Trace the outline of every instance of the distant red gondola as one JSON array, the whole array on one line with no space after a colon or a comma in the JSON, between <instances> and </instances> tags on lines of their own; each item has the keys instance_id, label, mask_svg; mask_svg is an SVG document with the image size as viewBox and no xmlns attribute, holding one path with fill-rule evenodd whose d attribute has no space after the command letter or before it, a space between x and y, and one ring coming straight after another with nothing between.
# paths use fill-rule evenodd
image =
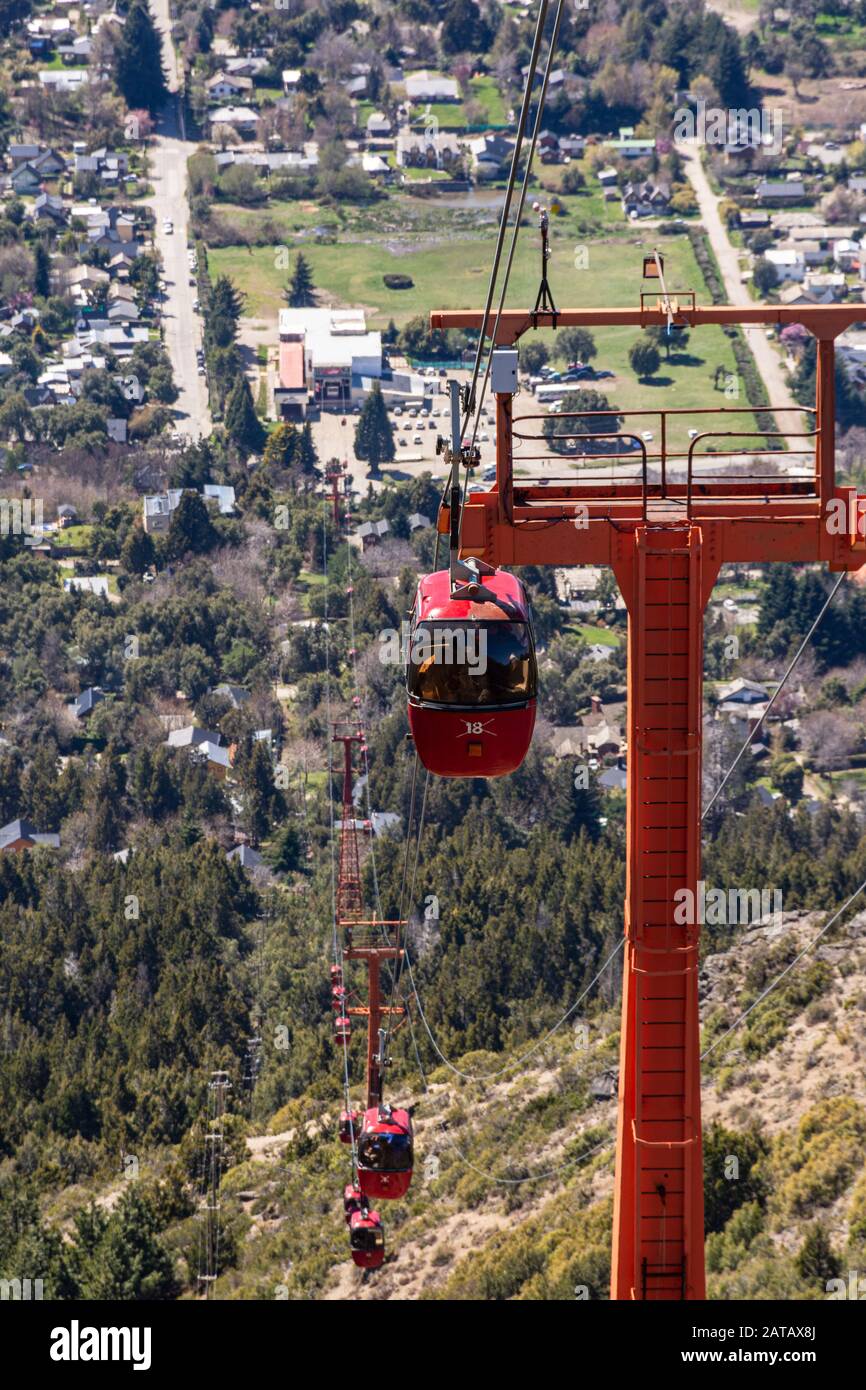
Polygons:
<instances>
[{"instance_id":1,"label":"distant red gondola","mask_svg":"<svg viewBox=\"0 0 866 1390\"><path fill-rule=\"evenodd\" d=\"M411 1118L406 1110L394 1109L387 1105L370 1107L365 1113L358 1143L358 1176L361 1189L366 1197L393 1199L404 1196L411 1183L413 1160L413 1140Z\"/></svg>"},{"instance_id":2,"label":"distant red gondola","mask_svg":"<svg viewBox=\"0 0 866 1390\"><path fill-rule=\"evenodd\" d=\"M360 1268L371 1269L381 1267L385 1257L385 1247L384 1234L379 1213L362 1208L352 1214L349 1221L350 1247L354 1263Z\"/></svg>"},{"instance_id":3,"label":"distant red gondola","mask_svg":"<svg viewBox=\"0 0 866 1390\"><path fill-rule=\"evenodd\" d=\"M353 1137L357 1138L361 1125L361 1117L358 1111L344 1111L340 1115L338 1125L338 1136L341 1142L348 1143L352 1142Z\"/></svg>"},{"instance_id":4,"label":"distant red gondola","mask_svg":"<svg viewBox=\"0 0 866 1390\"><path fill-rule=\"evenodd\" d=\"M360 1189L355 1183L349 1183L344 1187L343 1204L346 1223L349 1224L353 1215L364 1208L364 1199Z\"/></svg>"},{"instance_id":5,"label":"distant red gondola","mask_svg":"<svg viewBox=\"0 0 866 1390\"><path fill-rule=\"evenodd\" d=\"M335 1037L339 1040L348 1039L351 1035L351 1019L347 1016L337 1016L335 1019Z\"/></svg>"},{"instance_id":6,"label":"distant red gondola","mask_svg":"<svg viewBox=\"0 0 866 1390\"><path fill-rule=\"evenodd\" d=\"M529 603L524 586L517 577L501 569L481 579L488 596L453 599L451 574L446 569L426 576L419 585L412 614L407 668L408 718L416 750L424 767L440 776L490 778L510 774L520 766L530 746L536 715L537 671Z\"/></svg>"}]
</instances>

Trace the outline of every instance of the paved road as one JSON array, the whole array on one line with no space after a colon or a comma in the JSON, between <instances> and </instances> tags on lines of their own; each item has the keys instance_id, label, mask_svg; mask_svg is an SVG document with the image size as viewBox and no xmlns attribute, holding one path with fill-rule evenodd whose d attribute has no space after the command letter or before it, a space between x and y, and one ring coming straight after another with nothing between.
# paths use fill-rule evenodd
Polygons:
<instances>
[{"instance_id":1,"label":"paved road","mask_svg":"<svg viewBox=\"0 0 866 1390\"><path fill-rule=\"evenodd\" d=\"M707 233L721 272L728 299L734 305L745 305L753 302L741 274L738 250L732 246L718 209L719 202L711 187L700 158L700 146L696 140L678 144L688 177L697 198L703 226ZM788 386L783 361L761 326L745 326L743 330L766 388L768 401L777 406L797 406ZM795 416L786 414L780 417L780 428L796 428Z\"/></svg>"},{"instance_id":2,"label":"paved road","mask_svg":"<svg viewBox=\"0 0 866 1390\"><path fill-rule=\"evenodd\" d=\"M156 218L155 243L163 258L167 300L163 305L165 344L171 359L175 383L180 393L175 408L178 431L193 438L210 435L212 427L205 381L197 372L196 349L202 342L202 321L193 308L197 290L189 284L187 235L189 220L187 196L186 161L195 148L194 142L186 141L180 99L177 94L180 85L176 56L170 38L169 0L152 0L151 8L162 37L164 66L171 95L158 121L157 134L151 145L151 178L155 192L149 201ZM173 224L173 232L167 235L162 228L167 219Z\"/></svg>"}]
</instances>

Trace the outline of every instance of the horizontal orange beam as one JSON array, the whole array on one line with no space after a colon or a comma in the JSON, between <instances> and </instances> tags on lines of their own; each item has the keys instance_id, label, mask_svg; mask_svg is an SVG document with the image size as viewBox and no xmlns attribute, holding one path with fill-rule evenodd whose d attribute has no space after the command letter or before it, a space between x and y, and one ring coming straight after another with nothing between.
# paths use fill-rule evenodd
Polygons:
<instances>
[{"instance_id":1,"label":"horizontal orange beam","mask_svg":"<svg viewBox=\"0 0 866 1390\"><path fill-rule=\"evenodd\" d=\"M866 320L866 308L861 304L821 306L785 306L766 304L697 306L693 308L680 308L675 321L689 327L697 327L705 324L782 326L795 323L803 324L817 338L833 339L855 323ZM504 311L501 316L496 340L500 344L511 344L532 327L535 318L539 327L553 327L554 318L557 327L580 326L667 326L668 314L660 307L653 309L637 307L602 308L561 309L555 316L548 313L533 314L527 310ZM486 335L491 336L496 324L496 313L492 312L485 318L483 310L444 310L430 312L430 327L435 330L460 329L479 329L486 322Z\"/></svg>"},{"instance_id":2,"label":"horizontal orange beam","mask_svg":"<svg viewBox=\"0 0 866 1390\"><path fill-rule=\"evenodd\" d=\"M576 527L574 517L562 512L570 504L548 499L535 505L513 505L513 521L498 522L495 507L480 505L471 496L463 510L460 553L462 557L478 556L497 566L538 565L540 542L543 546L543 564L557 566L610 565L616 557L619 537L643 524L640 498L619 501L588 500L579 504L587 509L588 525ZM858 569L866 563L866 549L853 548L847 535L830 535L814 499L745 499L692 497L692 519L712 541L712 549L720 562L751 561L827 562L832 569Z\"/></svg>"}]
</instances>

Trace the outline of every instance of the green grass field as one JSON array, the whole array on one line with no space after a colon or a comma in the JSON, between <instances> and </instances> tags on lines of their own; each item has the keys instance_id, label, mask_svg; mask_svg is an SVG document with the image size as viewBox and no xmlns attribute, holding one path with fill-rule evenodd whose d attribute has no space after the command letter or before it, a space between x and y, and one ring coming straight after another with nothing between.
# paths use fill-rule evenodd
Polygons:
<instances>
[{"instance_id":1,"label":"green grass field","mask_svg":"<svg viewBox=\"0 0 866 1390\"><path fill-rule=\"evenodd\" d=\"M494 246L492 235L395 255L379 242L304 247L317 286L340 304L366 307L371 327L385 327L392 317L398 325L436 308L482 308ZM637 328L598 329L594 334L598 348L595 365L613 372L615 377L597 384L612 403L626 410L690 409L729 404L711 381L717 363L735 375L735 362L731 345L718 326L709 326L692 333L685 351L663 361L654 379L638 382L628 363L628 350L639 335ZM642 255L652 247L652 230L628 228L629 234L586 242L587 266L582 270L581 246L557 228L549 274L556 302L561 306L637 305L641 286ZM211 275L226 274L247 294L247 314L275 319L287 273L275 270L272 249L230 247L213 250L209 255ZM506 305L526 307L535 301L539 270L537 236L527 227L520 236ZM710 301L687 237L664 238L667 282L671 288L695 288L699 302ZM387 289L381 277L390 270L411 275L414 287L403 291ZM685 445L690 419L673 420L668 441L678 447ZM660 438L657 418L633 422L633 429L653 431L656 440L647 446L652 453ZM539 336L552 344L553 331L540 329ZM520 402L522 409L532 411L531 403Z\"/></svg>"},{"instance_id":2,"label":"green grass field","mask_svg":"<svg viewBox=\"0 0 866 1390\"><path fill-rule=\"evenodd\" d=\"M577 628L582 639L589 644L598 644L614 648L620 646L620 636L611 629L588 624L584 624Z\"/></svg>"}]
</instances>

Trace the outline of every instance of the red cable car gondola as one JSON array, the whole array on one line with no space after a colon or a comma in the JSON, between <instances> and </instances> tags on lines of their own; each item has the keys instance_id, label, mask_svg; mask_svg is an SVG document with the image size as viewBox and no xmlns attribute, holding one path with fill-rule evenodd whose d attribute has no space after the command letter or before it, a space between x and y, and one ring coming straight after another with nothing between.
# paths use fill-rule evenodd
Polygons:
<instances>
[{"instance_id":1,"label":"red cable car gondola","mask_svg":"<svg viewBox=\"0 0 866 1390\"><path fill-rule=\"evenodd\" d=\"M483 577L483 591L474 598L452 598L452 579L447 569L426 576L419 585L411 618L407 673L409 723L418 756L426 769L444 777L496 777L514 772L524 760L531 741L536 712L537 672L529 604L524 586L517 577L501 569Z\"/></svg>"},{"instance_id":2,"label":"red cable car gondola","mask_svg":"<svg viewBox=\"0 0 866 1390\"><path fill-rule=\"evenodd\" d=\"M344 1013L348 992L345 987L341 985L337 985L331 990L332 998L332 1007L339 1016Z\"/></svg>"},{"instance_id":3,"label":"red cable car gondola","mask_svg":"<svg viewBox=\"0 0 866 1390\"><path fill-rule=\"evenodd\" d=\"M359 1187L354 1183L349 1183L344 1187L343 1204L346 1223L349 1224L353 1215L362 1209L364 1205L363 1195Z\"/></svg>"},{"instance_id":4,"label":"red cable car gondola","mask_svg":"<svg viewBox=\"0 0 866 1390\"><path fill-rule=\"evenodd\" d=\"M370 1107L365 1113L358 1145L358 1175L360 1187L365 1197L386 1198L399 1198L406 1194L411 1182L413 1161L413 1140L411 1118L406 1110L394 1109L387 1105Z\"/></svg>"},{"instance_id":5,"label":"red cable car gondola","mask_svg":"<svg viewBox=\"0 0 866 1390\"><path fill-rule=\"evenodd\" d=\"M385 1257L385 1247L384 1234L379 1213L362 1208L352 1214L349 1221L350 1247L354 1263L360 1268L371 1269L381 1267Z\"/></svg>"},{"instance_id":6,"label":"red cable car gondola","mask_svg":"<svg viewBox=\"0 0 866 1390\"><path fill-rule=\"evenodd\" d=\"M341 1142L351 1143L353 1138L357 1138L360 1129L361 1121L360 1113L356 1111L344 1111L340 1113L338 1125L338 1136Z\"/></svg>"},{"instance_id":7,"label":"red cable car gondola","mask_svg":"<svg viewBox=\"0 0 866 1390\"><path fill-rule=\"evenodd\" d=\"M350 1038L351 1034L351 1019L347 1016L337 1016L335 1019L335 1036L337 1040L346 1040Z\"/></svg>"}]
</instances>

